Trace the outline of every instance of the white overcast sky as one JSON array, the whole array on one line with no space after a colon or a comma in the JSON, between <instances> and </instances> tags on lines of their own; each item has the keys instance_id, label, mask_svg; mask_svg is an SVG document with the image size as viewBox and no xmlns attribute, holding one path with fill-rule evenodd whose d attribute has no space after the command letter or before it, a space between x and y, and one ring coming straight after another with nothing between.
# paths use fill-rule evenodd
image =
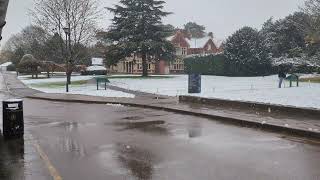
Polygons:
<instances>
[{"instance_id":1,"label":"white overcast sky","mask_svg":"<svg viewBox=\"0 0 320 180\"><path fill-rule=\"evenodd\" d=\"M299 9L299 6L303 6L304 0L164 0L167 2L165 10L175 13L164 19L164 23L169 23L175 26L181 27L190 20L206 26L208 32L210 31L214 33L215 37L220 40L224 39L235 31L243 26L250 26L256 28L260 28L264 21L272 16L275 18L282 18ZM7 24L3 32L3 41L0 43L4 43L12 34L17 33L24 27L31 23L31 19L28 15L28 9L33 9L33 0L10 0L7 16ZM110 23L112 15L106 12L106 14L101 24L100 23L101 28L106 28ZM118 0L100 0L101 4L101 7L109 7L118 2Z\"/></svg>"}]
</instances>

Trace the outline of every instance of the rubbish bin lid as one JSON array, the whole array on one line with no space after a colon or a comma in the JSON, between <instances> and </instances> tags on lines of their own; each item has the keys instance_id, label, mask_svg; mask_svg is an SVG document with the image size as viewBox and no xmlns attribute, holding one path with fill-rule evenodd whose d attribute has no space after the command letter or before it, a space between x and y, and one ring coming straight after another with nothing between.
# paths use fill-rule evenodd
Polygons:
<instances>
[{"instance_id":1,"label":"rubbish bin lid","mask_svg":"<svg viewBox=\"0 0 320 180\"><path fill-rule=\"evenodd\" d=\"M24 100L20 99L9 99L7 100L2 101L4 102L22 102Z\"/></svg>"}]
</instances>

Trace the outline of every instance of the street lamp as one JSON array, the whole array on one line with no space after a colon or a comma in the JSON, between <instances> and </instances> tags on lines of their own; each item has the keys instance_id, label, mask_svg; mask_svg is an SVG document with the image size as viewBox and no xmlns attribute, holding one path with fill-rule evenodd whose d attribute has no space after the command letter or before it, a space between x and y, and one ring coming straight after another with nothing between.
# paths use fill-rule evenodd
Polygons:
<instances>
[{"instance_id":1,"label":"street lamp","mask_svg":"<svg viewBox=\"0 0 320 180\"><path fill-rule=\"evenodd\" d=\"M68 43L68 37L70 42L70 28L68 27L66 27L64 28L63 29L65 33L66 41L65 40L66 46L66 55L67 53L66 60L66 74L67 78L66 85L66 92L69 92L69 73L68 75L69 71L69 60L70 56L69 58ZM69 45L70 47L70 44Z\"/></svg>"}]
</instances>

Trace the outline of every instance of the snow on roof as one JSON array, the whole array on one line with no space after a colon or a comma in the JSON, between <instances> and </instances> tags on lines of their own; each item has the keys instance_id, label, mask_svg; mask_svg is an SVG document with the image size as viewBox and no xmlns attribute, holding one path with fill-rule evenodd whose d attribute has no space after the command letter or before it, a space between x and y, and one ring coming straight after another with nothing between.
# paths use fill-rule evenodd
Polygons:
<instances>
[{"instance_id":1,"label":"snow on roof","mask_svg":"<svg viewBox=\"0 0 320 180\"><path fill-rule=\"evenodd\" d=\"M1 64L0 67L6 67L12 64L12 62L8 62Z\"/></svg>"},{"instance_id":2,"label":"snow on roof","mask_svg":"<svg viewBox=\"0 0 320 180\"><path fill-rule=\"evenodd\" d=\"M170 36L165 39L168 41L172 41L172 39L176 36L174 35Z\"/></svg>"},{"instance_id":3,"label":"snow on roof","mask_svg":"<svg viewBox=\"0 0 320 180\"><path fill-rule=\"evenodd\" d=\"M203 48L206 44L211 38L212 37L207 36L209 37L199 38L200 39L196 38L187 39L188 44L189 42L190 48Z\"/></svg>"},{"instance_id":4,"label":"snow on roof","mask_svg":"<svg viewBox=\"0 0 320 180\"><path fill-rule=\"evenodd\" d=\"M107 70L105 67L101 66L90 66L85 69L88 71L103 71Z\"/></svg>"},{"instance_id":5,"label":"snow on roof","mask_svg":"<svg viewBox=\"0 0 320 180\"><path fill-rule=\"evenodd\" d=\"M92 63L93 66L98 65L98 66L101 65L99 66L103 65L103 58L93 58L91 59Z\"/></svg>"}]
</instances>

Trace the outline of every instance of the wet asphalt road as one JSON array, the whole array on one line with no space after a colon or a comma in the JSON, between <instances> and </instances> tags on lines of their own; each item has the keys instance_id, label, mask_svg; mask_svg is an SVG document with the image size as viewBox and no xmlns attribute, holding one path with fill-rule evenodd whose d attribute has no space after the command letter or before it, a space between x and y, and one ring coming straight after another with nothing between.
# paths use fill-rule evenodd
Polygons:
<instances>
[{"instance_id":1,"label":"wet asphalt road","mask_svg":"<svg viewBox=\"0 0 320 180\"><path fill-rule=\"evenodd\" d=\"M250 128L245 128L224 124L208 119L140 108L117 106L53 102L25 99L25 140L5 142L0 138L0 179L26 179L35 180L52 179L45 161L40 156L34 145L39 145L61 177L67 180L167 180L278 180L320 180L320 142L310 141L257 130ZM7 98L3 93L0 98Z\"/></svg>"},{"instance_id":2,"label":"wet asphalt road","mask_svg":"<svg viewBox=\"0 0 320 180\"><path fill-rule=\"evenodd\" d=\"M25 113L26 129L41 146L63 179L81 180L124 179L190 180L199 179L264 179L268 180L273 179L320 179L320 144L316 143L312 144L294 139L286 139L277 134L263 132L258 130L227 125L206 119L160 111L129 107L102 105L94 105L63 103L32 100L25 100Z\"/></svg>"}]
</instances>

